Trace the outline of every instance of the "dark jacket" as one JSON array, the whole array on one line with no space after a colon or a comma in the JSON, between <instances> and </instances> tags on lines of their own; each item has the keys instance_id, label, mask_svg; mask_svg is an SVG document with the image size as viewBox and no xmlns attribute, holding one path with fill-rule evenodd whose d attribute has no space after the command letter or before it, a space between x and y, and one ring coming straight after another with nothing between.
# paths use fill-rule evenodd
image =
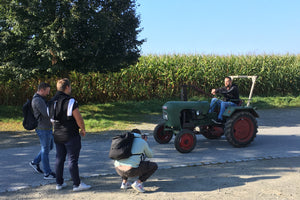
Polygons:
<instances>
[{"instance_id":1,"label":"dark jacket","mask_svg":"<svg viewBox=\"0 0 300 200\"><path fill-rule=\"evenodd\" d=\"M53 133L55 142L58 143L62 143L66 142L72 137L79 135L79 127L75 119L72 115L73 109L74 111L77 107L78 109L78 104L76 100L70 96L64 93L59 91L55 95L50 101L49 106L49 111L51 119L52 120L54 125L54 129Z\"/></svg>"},{"instance_id":2,"label":"dark jacket","mask_svg":"<svg viewBox=\"0 0 300 200\"><path fill-rule=\"evenodd\" d=\"M47 112L47 106L46 99L42 96L36 93L35 93L32 100L32 107L34 115L38 122L38 125L36 129L45 130L52 130L52 124L50 121L50 119Z\"/></svg>"},{"instance_id":3,"label":"dark jacket","mask_svg":"<svg viewBox=\"0 0 300 200\"><path fill-rule=\"evenodd\" d=\"M230 88L227 91L227 87L224 87L216 89L216 93L222 94L224 96L223 100L226 101L228 101L238 104L240 100L239 97L239 95L238 86L234 84L232 84Z\"/></svg>"}]
</instances>

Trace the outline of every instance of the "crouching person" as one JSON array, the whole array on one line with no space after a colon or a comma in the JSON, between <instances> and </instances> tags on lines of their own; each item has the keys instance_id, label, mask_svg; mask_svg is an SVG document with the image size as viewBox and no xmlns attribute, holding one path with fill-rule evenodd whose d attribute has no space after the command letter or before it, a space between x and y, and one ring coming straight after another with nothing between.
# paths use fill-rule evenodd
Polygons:
<instances>
[{"instance_id":1,"label":"crouching person","mask_svg":"<svg viewBox=\"0 0 300 200\"><path fill-rule=\"evenodd\" d=\"M145 192L143 187L143 183L156 171L158 167L156 163L144 160L145 156L151 158L153 157L153 153L149 146L147 142L147 135L141 133L141 131L137 129L133 129L131 132L134 134L134 138L131 150L131 152L133 155L128 158L114 161L116 172L122 177L121 189L126 189L131 186L134 189L139 192ZM131 184L127 181L129 177L138 177L138 180Z\"/></svg>"}]
</instances>

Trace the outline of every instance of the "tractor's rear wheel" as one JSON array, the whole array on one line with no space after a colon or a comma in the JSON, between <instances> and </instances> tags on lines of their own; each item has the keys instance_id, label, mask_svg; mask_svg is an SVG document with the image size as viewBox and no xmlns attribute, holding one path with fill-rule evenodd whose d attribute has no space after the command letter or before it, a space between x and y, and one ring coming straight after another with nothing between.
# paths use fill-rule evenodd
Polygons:
<instances>
[{"instance_id":1,"label":"tractor's rear wheel","mask_svg":"<svg viewBox=\"0 0 300 200\"><path fill-rule=\"evenodd\" d=\"M236 147L244 147L248 145L253 141L256 136L257 130L257 122L254 116L249 112L242 111L235 114L227 120L226 124L225 125L225 134L227 141L231 144Z\"/></svg>"},{"instance_id":2,"label":"tractor's rear wheel","mask_svg":"<svg viewBox=\"0 0 300 200\"><path fill-rule=\"evenodd\" d=\"M176 135L174 143L177 150L178 151L182 153L188 153L192 151L195 148L196 144L196 137L193 131L192 131L188 129L183 129L183 130L179 132L180 133Z\"/></svg>"},{"instance_id":3,"label":"tractor's rear wheel","mask_svg":"<svg viewBox=\"0 0 300 200\"><path fill-rule=\"evenodd\" d=\"M165 144L167 143L172 139L173 135L173 131L169 130L166 131L165 128L165 123L161 123L159 124L155 127L153 135L155 140L160 144Z\"/></svg>"}]
</instances>

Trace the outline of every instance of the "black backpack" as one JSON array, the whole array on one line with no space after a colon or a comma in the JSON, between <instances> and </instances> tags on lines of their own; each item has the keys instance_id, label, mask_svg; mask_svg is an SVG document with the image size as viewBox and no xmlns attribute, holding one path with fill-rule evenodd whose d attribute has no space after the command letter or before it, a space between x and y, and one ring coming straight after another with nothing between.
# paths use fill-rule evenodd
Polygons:
<instances>
[{"instance_id":1,"label":"black backpack","mask_svg":"<svg viewBox=\"0 0 300 200\"><path fill-rule=\"evenodd\" d=\"M110 150L109 153L109 157L114 160L119 160L123 159L128 158L133 155L141 155L139 154L132 154L131 151L132 146L134 138L134 134L130 132L129 132L113 137Z\"/></svg>"},{"instance_id":2,"label":"black backpack","mask_svg":"<svg viewBox=\"0 0 300 200\"><path fill-rule=\"evenodd\" d=\"M24 119L23 120L23 127L27 130L32 130L36 128L38 124L38 122L36 118L34 116L32 107L31 102L32 104L32 100L28 99L27 98L27 102L23 105L22 112L23 110L23 115Z\"/></svg>"},{"instance_id":3,"label":"black backpack","mask_svg":"<svg viewBox=\"0 0 300 200\"><path fill-rule=\"evenodd\" d=\"M54 123L54 133L53 131L54 141L56 143L63 143L68 141L70 137L72 137L75 133L67 131L67 132L63 130L56 130L57 125L59 127L64 126L66 122L63 116L63 106L65 102L71 98L67 97L66 98L52 99L49 101L48 102L48 115L50 119L51 122Z\"/></svg>"},{"instance_id":4,"label":"black backpack","mask_svg":"<svg viewBox=\"0 0 300 200\"><path fill-rule=\"evenodd\" d=\"M52 99L49 101L47 106L48 106L49 113L48 114L50 118L51 122L60 121L62 120L63 110L63 105L65 102L66 101L72 99L69 97L64 97L66 98Z\"/></svg>"}]
</instances>

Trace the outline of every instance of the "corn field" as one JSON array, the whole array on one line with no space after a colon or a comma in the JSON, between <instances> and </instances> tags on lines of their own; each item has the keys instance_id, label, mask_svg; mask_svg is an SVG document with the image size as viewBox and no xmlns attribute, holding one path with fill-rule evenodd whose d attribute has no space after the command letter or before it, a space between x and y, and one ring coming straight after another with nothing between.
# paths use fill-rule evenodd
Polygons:
<instances>
[{"instance_id":1,"label":"corn field","mask_svg":"<svg viewBox=\"0 0 300 200\"><path fill-rule=\"evenodd\" d=\"M72 92L77 100L82 103L103 103L115 101L138 100L144 100L158 98L168 98L180 96L181 85L185 84L189 85L193 85L209 93L212 88L221 87L224 83L224 77L231 75L257 75L258 77L254 91L254 96L275 96L296 95L300 95L300 56L290 55L263 55L225 56L203 55L151 55L147 56L142 56L137 64L121 70L120 72L103 74L98 72L90 72L85 74L72 71L67 75L72 84ZM36 76L21 81L15 80L10 80L5 82L1 82L0 93L0 104L9 105L21 105L25 102L26 98L31 98L37 88L38 83L42 81L51 84L51 95L54 95L56 88L56 81L64 77L49 76ZM233 81L238 84L241 95L248 95L251 85L251 80L238 79ZM191 95L195 94L190 92Z\"/></svg>"}]
</instances>

